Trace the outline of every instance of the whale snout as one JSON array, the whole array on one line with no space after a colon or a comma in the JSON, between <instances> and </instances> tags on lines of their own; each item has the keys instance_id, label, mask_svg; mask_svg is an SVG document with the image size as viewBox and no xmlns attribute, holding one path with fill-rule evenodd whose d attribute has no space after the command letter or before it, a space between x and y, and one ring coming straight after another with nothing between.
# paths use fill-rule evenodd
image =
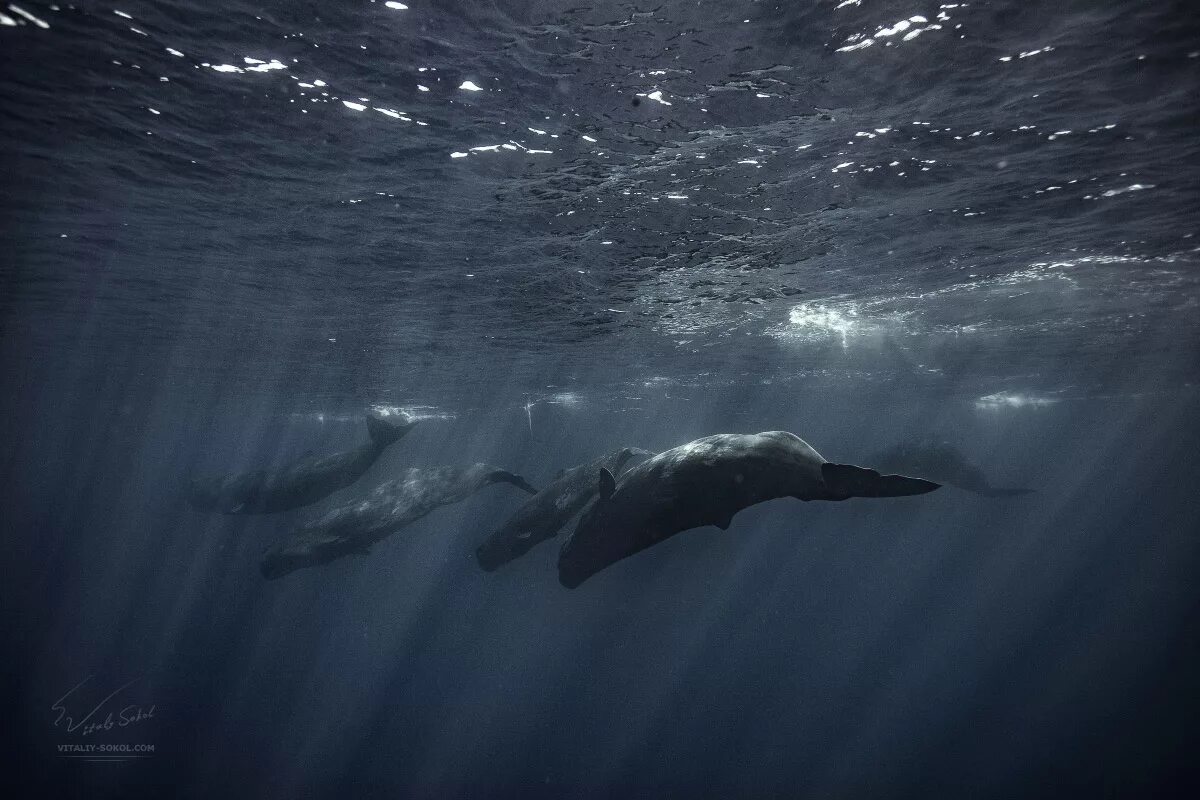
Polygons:
<instances>
[{"instance_id":1,"label":"whale snout","mask_svg":"<svg viewBox=\"0 0 1200 800\"><path fill-rule=\"evenodd\" d=\"M275 580L301 568L307 564L307 560L284 551L277 546L267 549L260 564L260 572L266 580Z\"/></svg>"},{"instance_id":2,"label":"whale snout","mask_svg":"<svg viewBox=\"0 0 1200 800\"><path fill-rule=\"evenodd\" d=\"M598 571L597 569L589 568L583 564L569 559L560 559L558 567L558 575L560 584L567 589L575 589Z\"/></svg>"},{"instance_id":3,"label":"whale snout","mask_svg":"<svg viewBox=\"0 0 1200 800\"><path fill-rule=\"evenodd\" d=\"M522 556L545 537L528 528L519 528L505 527L498 531L476 548L476 557L481 569L491 573L504 565Z\"/></svg>"},{"instance_id":4,"label":"whale snout","mask_svg":"<svg viewBox=\"0 0 1200 800\"><path fill-rule=\"evenodd\" d=\"M482 569L487 572L493 572L509 560L506 553L502 552L502 548L488 543L484 543L477 547L475 553L477 562Z\"/></svg>"},{"instance_id":5,"label":"whale snout","mask_svg":"<svg viewBox=\"0 0 1200 800\"><path fill-rule=\"evenodd\" d=\"M560 584L569 589L574 589L594 575L637 549L631 545L631 537L619 534L619 529L610 525L591 523L583 521L563 544L557 562L558 575Z\"/></svg>"},{"instance_id":6,"label":"whale snout","mask_svg":"<svg viewBox=\"0 0 1200 800\"><path fill-rule=\"evenodd\" d=\"M281 577L287 574L290 570L283 568L281 562L268 556L260 564L260 571L263 577L268 580L273 580Z\"/></svg>"}]
</instances>

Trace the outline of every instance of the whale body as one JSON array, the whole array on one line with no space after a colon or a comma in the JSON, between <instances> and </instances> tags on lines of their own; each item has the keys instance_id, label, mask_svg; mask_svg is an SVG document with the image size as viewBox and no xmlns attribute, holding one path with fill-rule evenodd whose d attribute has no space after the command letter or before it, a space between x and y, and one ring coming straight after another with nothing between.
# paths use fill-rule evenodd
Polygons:
<instances>
[{"instance_id":1,"label":"whale body","mask_svg":"<svg viewBox=\"0 0 1200 800\"><path fill-rule=\"evenodd\" d=\"M774 498L791 497L802 500L843 500L853 497L894 497L923 494L939 488L939 483L898 475L882 475L875 470L828 462L807 443L790 432L771 431L755 434L721 434L705 437L666 451L629 469L618 479L603 468L598 475L598 500L582 514L574 533L563 543L558 562L560 584L574 589L598 571L685 530L708 525L727 529L737 511Z\"/></svg>"},{"instance_id":2,"label":"whale body","mask_svg":"<svg viewBox=\"0 0 1200 800\"><path fill-rule=\"evenodd\" d=\"M304 526L291 537L267 550L261 563L261 573L268 579L278 578L298 569L324 564L350 554L367 554L372 545L444 505L461 501L485 486L500 482L509 483L532 495L538 492L519 475L485 464L475 464L465 468L447 467L406 469L399 478L380 485L366 497L334 509Z\"/></svg>"},{"instance_id":3,"label":"whale body","mask_svg":"<svg viewBox=\"0 0 1200 800\"><path fill-rule=\"evenodd\" d=\"M558 534L559 530L594 498L598 491L597 476L602 468L617 475L632 457L653 455L647 451L634 448L623 448L582 465L561 472L556 479L523 504L508 520L477 548L476 555L479 564L485 571L492 571L524 554L537 544Z\"/></svg>"},{"instance_id":4,"label":"whale body","mask_svg":"<svg viewBox=\"0 0 1200 800\"><path fill-rule=\"evenodd\" d=\"M388 446L400 439L416 425L417 421L405 416L395 423L378 415L370 414L365 418L370 440L361 446L329 456L304 456L278 471L257 470L207 481L193 481L188 500L195 509L228 514L258 514L280 512L312 504L353 483L369 469Z\"/></svg>"}]
</instances>

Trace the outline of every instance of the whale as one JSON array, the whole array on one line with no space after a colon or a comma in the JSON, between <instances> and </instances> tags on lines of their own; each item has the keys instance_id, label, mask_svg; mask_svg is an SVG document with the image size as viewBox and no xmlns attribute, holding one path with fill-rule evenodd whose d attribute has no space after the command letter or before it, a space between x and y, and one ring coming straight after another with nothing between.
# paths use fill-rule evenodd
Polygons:
<instances>
[{"instance_id":1,"label":"whale","mask_svg":"<svg viewBox=\"0 0 1200 800\"><path fill-rule=\"evenodd\" d=\"M306 455L277 471L257 470L204 481L193 481L187 498L194 509L228 514L266 514L290 510L315 503L358 480L389 446L411 431L418 421L402 413L395 421L380 414L370 413L365 418L370 441L355 448L327 456Z\"/></svg>"},{"instance_id":2,"label":"whale","mask_svg":"<svg viewBox=\"0 0 1200 800\"><path fill-rule=\"evenodd\" d=\"M333 509L303 526L290 537L266 550L260 565L262 575L268 579L276 579L299 569L322 565L348 555L366 555L373 545L442 506L462 501L477 491L494 483L508 483L531 495L538 493L523 477L487 464L478 463L465 467L408 468L397 478L383 483L365 497Z\"/></svg>"},{"instance_id":3,"label":"whale","mask_svg":"<svg viewBox=\"0 0 1200 800\"><path fill-rule=\"evenodd\" d=\"M563 542L558 561L559 581L572 590L601 570L681 532L705 525L727 530L735 514L748 507L775 498L791 497L804 501L819 500L840 501L855 497L883 498L925 494L939 488L939 484L920 478L888 474L856 466L829 462L804 440L787 431L770 431L753 434L719 434L705 437L663 452L630 468L618 479L606 468L597 475L597 501L581 515L574 532Z\"/></svg>"},{"instance_id":4,"label":"whale","mask_svg":"<svg viewBox=\"0 0 1200 800\"><path fill-rule=\"evenodd\" d=\"M995 487L991 485L982 469L969 461L961 451L949 443L931 440L903 442L878 453L871 461L883 469L894 471L906 471L917 472L941 483L987 497L1012 497L1032 493L1035 489L1025 488Z\"/></svg>"},{"instance_id":5,"label":"whale","mask_svg":"<svg viewBox=\"0 0 1200 800\"><path fill-rule=\"evenodd\" d=\"M579 466L561 471L552 482L530 498L476 549L476 557L481 569L491 572L523 555L539 543L553 537L596 496L598 470L605 469L616 476L633 457L654 455L648 451L635 448L622 448Z\"/></svg>"}]
</instances>

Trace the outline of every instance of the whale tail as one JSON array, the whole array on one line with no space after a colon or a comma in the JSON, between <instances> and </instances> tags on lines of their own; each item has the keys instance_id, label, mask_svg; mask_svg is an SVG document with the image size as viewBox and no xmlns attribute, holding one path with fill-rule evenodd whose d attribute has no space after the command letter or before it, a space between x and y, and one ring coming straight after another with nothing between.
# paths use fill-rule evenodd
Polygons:
<instances>
[{"instance_id":1,"label":"whale tail","mask_svg":"<svg viewBox=\"0 0 1200 800\"><path fill-rule=\"evenodd\" d=\"M940 484L919 478L897 475L884 475L875 470L850 465L827 463L821 465L822 478L826 486L837 499L844 499L852 497L894 497L924 494L940 488Z\"/></svg>"},{"instance_id":2,"label":"whale tail","mask_svg":"<svg viewBox=\"0 0 1200 800\"><path fill-rule=\"evenodd\" d=\"M400 415L397 421L393 422L376 413L371 413L366 416L366 423L371 440L377 447L385 447L400 439L416 425L419 420L414 420L405 415Z\"/></svg>"},{"instance_id":3,"label":"whale tail","mask_svg":"<svg viewBox=\"0 0 1200 800\"><path fill-rule=\"evenodd\" d=\"M513 485L529 494L533 495L538 493L538 489L531 485L521 476L505 470L495 470L489 477L489 482L505 482Z\"/></svg>"}]
</instances>

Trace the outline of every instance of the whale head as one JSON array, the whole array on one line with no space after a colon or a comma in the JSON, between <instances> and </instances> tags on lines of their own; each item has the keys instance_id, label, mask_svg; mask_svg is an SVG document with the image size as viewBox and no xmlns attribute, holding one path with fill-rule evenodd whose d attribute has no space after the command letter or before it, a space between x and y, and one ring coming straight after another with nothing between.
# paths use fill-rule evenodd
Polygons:
<instances>
[{"instance_id":1,"label":"whale head","mask_svg":"<svg viewBox=\"0 0 1200 800\"><path fill-rule=\"evenodd\" d=\"M644 547L640 542L645 520L637 512L635 503L626 502L618 491L617 480L610 470L600 468L597 478L597 496L582 512L575 530L563 544L559 554L558 565L560 583L567 588L575 588L600 570Z\"/></svg>"},{"instance_id":2,"label":"whale head","mask_svg":"<svg viewBox=\"0 0 1200 800\"><path fill-rule=\"evenodd\" d=\"M269 548L264 552L260 567L261 574L268 580L274 580L282 577L294 571L317 563L309 554L286 543L282 543Z\"/></svg>"},{"instance_id":3,"label":"whale head","mask_svg":"<svg viewBox=\"0 0 1200 800\"><path fill-rule=\"evenodd\" d=\"M527 524L512 528L505 526L476 548L476 558L479 565L484 571L492 572L529 551L541 538L535 536L533 531Z\"/></svg>"},{"instance_id":4,"label":"whale head","mask_svg":"<svg viewBox=\"0 0 1200 800\"><path fill-rule=\"evenodd\" d=\"M196 510L213 511L225 514L235 514L251 512L260 509L263 484L267 481L263 469L251 472L239 474L216 480L195 480L191 482L188 492L188 501Z\"/></svg>"},{"instance_id":5,"label":"whale head","mask_svg":"<svg viewBox=\"0 0 1200 800\"><path fill-rule=\"evenodd\" d=\"M351 537L333 534L318 527L270 547L264 552L260 567L261 574L270 581L300 569L325 564L343 556L355 554L369 555L369 546Z\"/></svg>"}]
</instances>

